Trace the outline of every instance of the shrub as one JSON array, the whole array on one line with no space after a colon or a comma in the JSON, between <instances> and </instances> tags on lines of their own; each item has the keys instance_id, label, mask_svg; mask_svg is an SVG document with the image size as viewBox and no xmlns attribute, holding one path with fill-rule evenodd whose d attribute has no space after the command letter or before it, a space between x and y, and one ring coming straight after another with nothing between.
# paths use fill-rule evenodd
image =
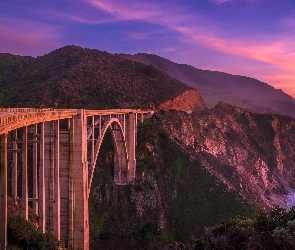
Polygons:
<instances>
[{"instance_id":1,"label":"shrub","mask_svg":"<svg viewBox=\"0 0 295 250\"><path fill-rule=\"evenodd\" d=\"M57 249L58 244L58 240L49 232L43 233L35 229L35 225L31 222L25 219L18 214L10 216L8 222L8 239L9 243L12 243L17 245L23 249L31 249L42 250L44 249L48 250L52 250Z\"/></svg>"},{"instance_id":2,"label":"shrub","mask_svg":"<svg viewBox=\"0 0 295 250\"><path fill-rule=\"evenodd\" d=\"M19 215L15 215L17 216L10 217L8 223L8 233L9 241L15 243L21 247L25 248L34 249L46 249L46 235L36 230L35 229L33 224L29 222Z\"/></svg>"}]
</instances>

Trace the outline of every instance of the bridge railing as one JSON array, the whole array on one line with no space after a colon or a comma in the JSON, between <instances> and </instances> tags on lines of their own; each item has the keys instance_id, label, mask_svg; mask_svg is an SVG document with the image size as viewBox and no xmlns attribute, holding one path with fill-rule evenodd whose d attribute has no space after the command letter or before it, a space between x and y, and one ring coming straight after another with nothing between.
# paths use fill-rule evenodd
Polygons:
<instances>
[{"instance_id":1,"label":"bridge railing","mask_svg":"<svg viewBox=\"0 0 295 250\"><path fill-rule=\"evenodd\" d=\"M101 115L116 114L120 114L135 113L144 114L148 114L152 112L151 110L150 110L132 109L110 109L106 110L87 110L85 111L87 116L96 115Z\"/></svg>"},{"instance_id":2,"label":"bridge railing","mask_svg":"<svg viewBox=\"0 0 295 250\"><path fill-rule=\"evenodd\" d=\"M51 111L54 109L50 108L45 108L41 109L33 108L0 108L0 112L16 113L25 112L42 112Z\"/></svg>"},{"instance_id":3,"label":"bridge railing","mask_svg":"<svg viewBox=\"0 0 295 250\"><path fill-rule=\"evenodd\" d=\"M23 124L27 122L27 123L31 124L39 122L43 120L51 120L69 118L77 114L77 110L72 109L66 110L57 110L47 111L49 110L44 111L40 111L40 109L35 109L38 111L34 111L26 112L25 110L35 110L33 109L20 109L24 111L22 111L14 113L4 113L3 116L0 116L0 134L5 133L3 132L9 131L8 127L19 124L19 127L23 126ZM0 113L2 109L0 109ZM15 110L19 110L19 109L15 109Z\"/></svg>"}]
</instances>

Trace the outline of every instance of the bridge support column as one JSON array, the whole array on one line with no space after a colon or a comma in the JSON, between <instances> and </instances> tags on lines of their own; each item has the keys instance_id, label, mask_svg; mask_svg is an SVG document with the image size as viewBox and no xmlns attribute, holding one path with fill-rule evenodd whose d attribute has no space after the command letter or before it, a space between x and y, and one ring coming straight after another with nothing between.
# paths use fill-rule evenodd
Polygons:
<instances>
[{"instance_id":1,"label":"bridge support column","mask_svg":"<svg viewBox=\"0 0 295 250\"><path fill-rule=\"evenodd\" d=\"M21 206L22 205L21 211L22 217L24 217L27 221L28 219L28 168L27 164L28 160L28 133L27 126L26 126L24 128L23 126L23 131L22 154L22 200Z\"/></svg>"},{"instance_id":2,"label":"bridge support column","mask_svg":"<svg viewBox=\"0 0 295 250\"><path fill-rule=\"evenodd\" d=\"M39 196L38 200L39 222L39 231L45 233L46 221L46 217L45 190L45 156L44 152L45 144L45 129L44 122L41 123L40 143L40 157L39 176Z\"/></svg>"},{"instance_id":3,"label":"bridge support column","mask_svg":"<svg viewBox=\"0 0 295 250\"><path fill-rule=\"evenodd\" d=\"M129 164L128 171L129 169L128 176L128 181L129 183L133 183L135 178L136 164L136 157L135 153L136 141L135 143L136 135L136 124L135 117L134 113L130 113L128 114L127 125L127 136L126 140L127 144L128 160L128 166Z\"/></svg>"},{"instance_id":4,"label":"bridge support column","mask_svg":"<svg viewBox=\"0 0 295 250\"><path fill-rule=\"evenodd\" d=\"M17 190L18 184L17 182L18 178L18 155L17 148L18 150L17 139L17 130L14 130L13 133L14 133L13 144L13 153L12 170L12 196L14 203L17 203L18 194Z\"/></svg>"},{"instance_id":5,"label":"bridge support column","mask_svg":"<svg viewBox=\"0 0 295 250\"><path fill-rule=\"evenodd\" d=\"M33 139L35 141L37 141L33 143L33 198L38 199L38 149L37 138L37 124L34 124ZM33 210L38 216L38 201L33 200Z\"/></svg>"},{"instance_id":6,"label":"bridge support column","mask_svg":"<svg viewBox=\"0 0 295 250\"><path fill-rule=\"evenodd\" d=\"M7 243L7 216L8 210L7 189L7 167L8 163L7 158L7 133L1 135L1 149L0 170L0 249L2 250L6 249Z\"/></svg>"},{"instance_id":7,"label":"bridge support column","mask_svg":"<svg viewBox=\"0 0 295 250\"><path fill-rule=\"evenodd\" d=\"M55 159L54 166L54 234L56 238L60 241L60 190L60 156L59 158L60 152L60 137L59 120L55 121L54 122L55 141L54 143L54 161Z\"/></svg>"},{"instance_id":8,"label":"bridge support column","mask_svg":"<svg viewBox=\"0 0 295 250\"><path fill-rule=\"evenodd\" d=\"M88 206L88 173L87 150L87 118L84 109L78 110L77 114L74 118L73 123L72 152L71 156L72 186L71 188L73 192L71 198L72 198L71 205L73 209L73 214L72 212L73 220L72 227L73 233L73 237L70 242L70 248L78 250L86 249L87 250L89 249L89 229Z\"/></svg>"},{"instance_id":9,"label":"bridge support column","mask_svg":"<svg viewBox=\"0 0 295 250\"><path fill-rule=\"evenodd\" d=\"M62 243L64 243L65 247L68 247L69 233L69 220L70 216L69 207L69 202L70 170L69 172L70 166L70 130L60 130L60 155L59 153L60 160L60 183L63 185L60 189L60 239Z\"/></svg>"},{"instance_id":10,"label":"bridge support column","mask_svg":"<svg viewBox=\"0 0 295 250\"><path fill-rule=\"evenodd\" d=\"M45 208L46 220L46 229L51 231L53 234L54 230L54 213L53 209L54 195L54 148L53 136L54 138L52 122L45 122L44 127L44 171L45 193L45 204L46 210Z\"/></svg>"}]
</instances>

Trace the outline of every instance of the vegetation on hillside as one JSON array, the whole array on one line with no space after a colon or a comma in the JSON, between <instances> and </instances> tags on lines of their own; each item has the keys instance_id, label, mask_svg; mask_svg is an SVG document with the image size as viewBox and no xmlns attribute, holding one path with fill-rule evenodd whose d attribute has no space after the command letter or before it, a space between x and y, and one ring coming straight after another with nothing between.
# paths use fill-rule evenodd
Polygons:
<instances>
[{"instance_id":1,"label":"vegetation on hillside","mask_svg":"<svg viewBox=\"0 0 295 250\"><path fill-rule=\"evenodd\" d=\"M115 242L137 242L139 249L157 249L166 244L170 244L175 240L188 244L195 234L195 238L202 233L205 226L209 226L231 217L239 215L253 217L256 208L246 201L235 192L229 189L214 176L208 173L198 161L191 160L188 154L179 147L162 128L161 121L157 115L139 125L138 136L136 181L134 186L116 186L112 179L113 146L110 137L104 140L103 151L99 158L100 165L96 168L90 196L90 224L92 245L99 247L98 249L112 249Z\"/></svg>"},{"instance_id":2,"label":"vegetation on hillside","mask_svg":"<svg viewBox=\"0 0 295 250\"><path fill-rule=\"evenodd\" d=\"M246 217L238 217L223 221L221 224L206 228L205 232L201 237L196 239L192 249L195 250L231 250L229 249L236 250L291 250L295 249L295 206L287 212L285 209L275 206L269 215L263 212L258 212L253 220Z\"/></svg>"},{"instance_id":3,"label":"vegetation on hillside","mask_svg":"<svg viewBox=\"0 0 295 250\"><path fill-rule=\"evenodd\" d=\"M152 66L126 60L113 55L109 53L96 50L86 49L76 46L66 46L36 58L32 62L8 75L0 81L0 105L14 107L38 107L43 106L47 107L66 108L104 109L117 108L148 108L157 106L166 101L174 98L185 91L191 88L185 84L175 79ZM7 60L8 65L14 63ZM0 75L3 73L0 66Z\"/></svg>"},{"instance_id":4,"label":"vegetation on hillside","mask_svg":"<svg viewBox=\"0 0 295 250\"><path fill-rule=\"evenodd\" d=\"M25 56L19 56L6 53L0 53L0 80L3 79L11 74L15 73L16 72L27 65L27 64L31 63L34 59L33 57Z\"/></svg>"},{"instance_id":5,"label":"vegetation on hillside","mask_svg":"<svg viewBox=\"0 0 295 250\"><path fill-rule=\"evenodd\" d=\"M8 201L8 243L9 245L8 249L23 249L46 250L54 250L58 248L59 243L57 239L49 232L43 233L38 230L38 216L29 208L29 219L28 221L21 216L21 208L19 204L15 204L9 196Z\"/></svg>"}]
</instances>

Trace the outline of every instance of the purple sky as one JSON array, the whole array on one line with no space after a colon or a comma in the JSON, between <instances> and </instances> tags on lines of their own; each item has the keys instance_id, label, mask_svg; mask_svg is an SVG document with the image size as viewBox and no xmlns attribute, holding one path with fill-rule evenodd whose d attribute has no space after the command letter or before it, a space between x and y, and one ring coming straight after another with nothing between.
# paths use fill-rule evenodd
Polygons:
<instances>
[{"instance_id":1,"label":"purple sky","mask_svg":"<svg viewBox=\"0 0 295 250\"><path fill-rule=\"evenodd\" d=\"M136 53L143 52L156 54L176 62L192 65L198 68L222 71L227 73L250 76L272 85L295 97L295 0L147 0L52 0L48 1L32 0L1 0L0 7L0 52L24 55L39 56L65 45L77 45L88 48L103 50L113 53Z\"/></svg>"}]
</instances>

